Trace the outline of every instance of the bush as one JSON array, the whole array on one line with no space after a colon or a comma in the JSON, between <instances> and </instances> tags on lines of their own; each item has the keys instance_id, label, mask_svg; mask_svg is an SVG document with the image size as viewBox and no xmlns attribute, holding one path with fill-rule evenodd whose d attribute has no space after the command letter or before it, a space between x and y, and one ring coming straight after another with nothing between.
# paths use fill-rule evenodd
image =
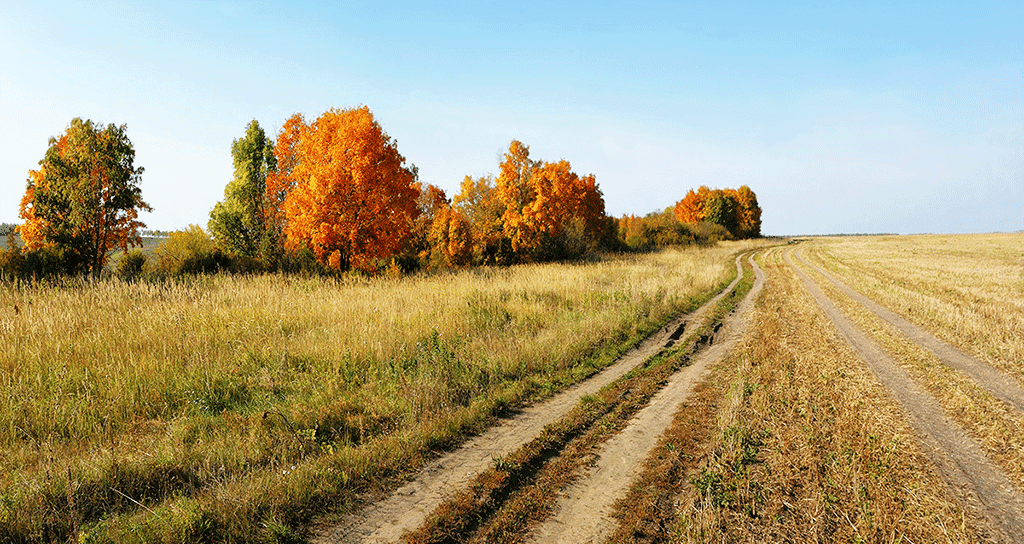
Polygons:
<instances>
[{"instance_id":1,"label":"bush","mask_svg":"<svg viewBox=\"0 0 1024 544\"><path fill-rule=\"evenodd\" d=\"M148 260L147 254L143 250L136 249L124 253L118 261L115 270L116 274L123 279L130 281L135 280L143 274Z\"/></svg>"},{"instance_id":2,"label":"bush","mask_svg":"<svg viewBox=\"0 0 1024 544\"><path fill-rule=\"evenodd\" d=\"M734 239L727 228L721 225L707 222L688 225L697 241L701 245L712 245L723 240L730 240Z\"/></svg>"},{"instance_id":3,"label":"bush","mask_svg":"<svg viewBox=\"0 0 1024 544\"><path fill-rule=\"evenodd\" d=\"M32 250L20 249L20 276L27 278L40 278L62 276L79 273L83 270L81 256L77 252L67 251L57 246L48 246Z\"/></svg>"},{"instance_id":4,"label":"bush","mask_svg":"<svg viewBox=\"0 0 1024 544\"><path fill-rule=\"evenodd\" d=\"M190 225L187 229L172 232L167 239L158 246L155 251L157 256L156 269L157 273L170 276L188 274L212 273L229 267L231 261L222 251L217 248L209 234L197 225Z\"/></svg>"},{"instance_id":5,"label":"bush","mask_svg":"<svg viewBox=\"0 0 1024 544\"><path fill-rule=\"evenodd\" d=\"M23 262L23 258L21 250L17 244L13 242L13 237L9 236L6 248L0 248L0 277L5 278L18 277L22 275Z\"/></svg>"}]
</instances>

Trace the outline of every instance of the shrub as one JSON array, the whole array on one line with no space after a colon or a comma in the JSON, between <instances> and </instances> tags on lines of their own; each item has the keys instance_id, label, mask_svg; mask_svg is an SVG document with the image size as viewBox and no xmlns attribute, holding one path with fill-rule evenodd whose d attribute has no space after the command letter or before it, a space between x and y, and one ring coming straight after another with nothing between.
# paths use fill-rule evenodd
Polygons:
<instances>
[{"instance_id":1,"label":"shrub","mask_svg":"<svg viewBox=\"0 0 1024 544\"><path fill-rule=\"evenodd\" d=\"M136 279L142 275L146 266L148 259L146 252L136 249L123 254L118 261L116 267L116 274L123 279L131 281Z\"/></svg>"},{"instance_id":2,"label":"shrub","mask_svg":"<svg viewBox=\"0 0 1024 544\"><path fill-rule=\"evenodd\" d=\"M223 252L218 249L209 235L199 225L190 225L187 229L172 232L167 239L158 246L155 251L157 256L156 269L158 273L165 275L212 273L228 267L230 260Z\"/></svg>"}]
</instances>

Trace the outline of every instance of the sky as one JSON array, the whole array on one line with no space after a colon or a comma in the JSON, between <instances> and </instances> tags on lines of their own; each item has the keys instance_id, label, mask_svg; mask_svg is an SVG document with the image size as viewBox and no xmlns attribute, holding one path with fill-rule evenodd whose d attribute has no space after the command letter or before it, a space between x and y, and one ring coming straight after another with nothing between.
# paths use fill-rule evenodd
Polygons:
<instances>
[{"instance_id":1,"label":"sky","mask_svg":"<svg viewBox=\"0 0 1024 544\"><path fill-rule=\"evenodd\" d=\"M1024 230L1024 2L645 2L419 1L257 2L231 1L69 2L0 0L0 222L16 223L28 173L43 158L50 138L62 134L74 117L126 126L142 174L142 195L155 210L140 215L150 229L170 230L205 224L233 174L230 147L254 118L272 138L294 112L312 120L329 109L368 106L407 161L419 167L420 179L456 195L462 178L497 173L500 156L514 138L528 145L533 159L569 161L576 173L596 175L609 215L645 214L672 206L692 187L751 187L762 209L762 232L769 235L860 233L962 233Z\"/></svg>"}]
</instances>

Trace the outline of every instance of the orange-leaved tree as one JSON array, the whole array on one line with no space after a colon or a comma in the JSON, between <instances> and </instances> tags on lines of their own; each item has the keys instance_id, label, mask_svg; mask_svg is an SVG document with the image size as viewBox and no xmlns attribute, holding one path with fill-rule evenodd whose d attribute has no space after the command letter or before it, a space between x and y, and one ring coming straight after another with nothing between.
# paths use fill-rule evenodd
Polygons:
<instances>
[{"instance_id":1,"label":"orange-leaved tree","mask_svg":"<svg viewBox=\"0 0 1024 544\"><path fill-rule=\"evenodd\" d=\"M603 198L593 175L581 177L571 170L570 162L563 160L553 163L530 160L528 147L517 141L513 141L500 166L501 172L497 186L499 198L504 206L502 221L505 235L510 239L512 249L521 257L528 256L546 245L564 246L567 241L563 234L569 226L575 226L572 242L592 247L609 227L605 214Z\"/></svg>"},{"instance_id":2,"label":"orange-leaved tree","mask_svg":"<svg viewBox=\"0 0 1024 544\"><path fill-rule=\"evenodd\" d=\"M433 219L429 238L431 246L446 266L459 267L465 267L472 263L473 247L470 221L465 213L459 209L445 205L438 209Z\"/></svg>"},{"instance_id":3,"label":"orange-leaved tree","mask_svg":"<svg viewBox=\"0 0 1024 544\"><path fill-rule=\"evenodd\" d=\"M61 137L52 139L38 170L30 171L26 191L20 205L20 217L26 221L17 228L28 251L52 247L60 254L63 265L68 272L88 272L95 276L99 275L113 250L141 244L139 229L145 225L138 220L138 211L151 209L142 199L139 184L143 168L134 166L134 149L126 134L126 126L95 124L91 121L75 118Z\"/></svg>"},{"instance_id":4,"label":"orange-leaved tree","mask_svg":"<svg viewBox=\"0 0 1024 544\"><path fill-rule=\"evenodd\" d=\"M523 209L524 222L528 228L522 230L533 236L532 244L538 243L537 236L558 237L569 224L574 221L580 222L583 230L583 236L593 239L602 230L605 215L603 198L593 175L589 175L581 177L572 171L568 161L562 160L556 163L544 163L536 169L530 180L533 198Z\"/></svg>"},{"instance_id":5,"label":"orange-leaved tree","mask_svg":"<svg viewBox=\"0 0 1024 544\"><path fill-rule=\"evenodd\" d=\"M752 238L761 236L761 209L759 206L756 195L747 185L743 185L736 192L736 197L738 201L738 236L741 238Z\"/></svg>"},{"instance_id":6,"label":"orange-leaved tree","mask_svg":"<svg viewBox=\"0 0 1024 544\"><path fill-rule=\"evenodd\" d=\"M379 260L388 258L399 252L410 233L413 222L418 214L416 175L413 167L407 167L394 142L383 130L367 107L363 107L343 110L332 109L307 125L299 115L294 116L285 124L276 146L278 172L267 181L268 201L283 193L284 232L289 249L309 248L321 263L335 270L346 270L353 267L372 271Z\"/></svg>"},{"instance_id":7,"label":"orange-leaved tree","mask_svg":"<svg viewBox=\"0 0 1024 544\"><path fill-rule=\"evenodd\" d=\"M698 223L704 220L701 200L691 188L682 200L676 203L674 209L677 220L681 223Z\"/></svg>"},{"instance_id":8,"label":"orange-leaved tree","mask_svg":"<svg viewBox=\"0 0 1024 544\"><path fill-rule=\"evenodd\" d=\"M416 258L420 265L433 265L432 253L439 253L431 237L434 229L433 224L450 204L445 192L437 186L429 183L425 184L418 184L419 195L417 201L418 215L414 221L412 230L407 245L406 251ZM437 259L443 259L439 255Z\"/></svg>"},{"instance_id":9,"label":"orange-leaved tree","mask_svg":"<svg viewBox=\"0 0 1024 544\"><path fill-rule=\"evenodd\" d=\"M504 207L502 219L504 233L511 241L512 249L517 252L529 250L535 235L524 214L524 208L535 198L531 181L534 172L539 166L539 162L531 160L529 156L529 147L513 139L499 166L500 171L496 184L498 196Z\"/></svg>"}]
</instances>

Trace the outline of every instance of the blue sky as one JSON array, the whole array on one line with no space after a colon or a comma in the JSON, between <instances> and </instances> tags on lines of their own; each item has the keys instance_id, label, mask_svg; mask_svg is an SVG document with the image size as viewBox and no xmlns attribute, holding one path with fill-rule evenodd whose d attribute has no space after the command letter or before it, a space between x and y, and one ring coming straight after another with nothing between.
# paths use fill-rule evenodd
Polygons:
<instances>
[{"instance_id":1,"label":"blue sky","mask_svg":"<svg viewBox=\"0 0 1024 544\"><path fill-rule=\"evenodd\" d=\"M499 156L513 138L528 144L533 158L570 161L577 172L596 174L610 214L643 214L672 205L690 188L750 186L759 196L765 234L872 232L986 232L1024 229L1024 3L839 3L831 2L600 2L551 5L547 2L61 2L0 0L0 222L15 222L28 171L43 157L49 137L61 134L73 117L126 125L141 167L143 196L155 209L141 218L157 230L204 224L232 174L230 144L254 118L273 136L287 117L299 111L311 119L328 109L368 105L407 160L419 166L421 179L454 194L462 177L496 172Z\"/></svg>"}]
</instances>

